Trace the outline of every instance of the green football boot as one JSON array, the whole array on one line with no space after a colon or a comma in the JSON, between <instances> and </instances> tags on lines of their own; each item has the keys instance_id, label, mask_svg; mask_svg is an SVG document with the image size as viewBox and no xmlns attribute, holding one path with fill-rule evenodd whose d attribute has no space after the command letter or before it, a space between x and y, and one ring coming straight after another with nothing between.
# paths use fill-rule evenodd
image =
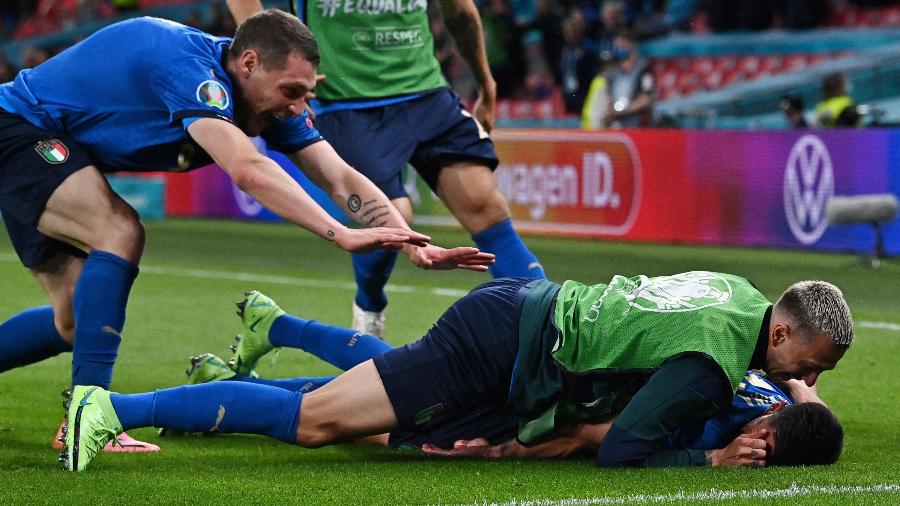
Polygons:
<instances>
[{"instance_id":1,"label":"green football boot","mask_svg":"<svg viewBox=\"0 0 900 506\"><path fill-rule=\"evenodd\" d=\"M215 355L210 353L206 353L198 356L194 356L190 358L191 366L185 371L187 376L186 385L192 385L225 380L232 378L237 375L222 359ZM186 432L176 429L162 427L157 430L160 437L175 437L184 435Z\"/></svg>"},{"instance_id":2,"label":"green football boot","mask_svg":"<svg viewBox=\"0 0 900 506\"><path fill-rule=\"evenodd\" d=\"M209 353L205 353L198 356L191 357L191 367L186 372L187 376L187 380L185 384L190 385L226 380L234 377L237 374L227 365L225 361L213 354Z\"/></svg>"},{"instance_id":3,"label":"green football boot","mask_svg":"<svg viewBox=\"0 0 900 506\"><path fill-rule=\"evenodd\" d=\"M228 364L235 373L246 376L255 375L254 371L260 358L275 348L269 340L268 334L275 320L286 313L271 299L265 295L255 290L246 293L244 299L237 303L238 310L237 314L242 318L243 330L241 335L237 336L237 344L231 347L235 354Z\"/></svg>"},{"instance_id":4,"label":"green football boot","mask_svg":"<svg viewBox=\"0 0 900 506\"><path fill-rule=\"evenodd\" d=\"M83 471L110 440L114 440L123 429L110 400L110 392L99 387L78 385L64 393L65 397L64 407L67 412L62 436L65 446L59 458L64 470L73 471Z\"/></svg>"}]
</instances>

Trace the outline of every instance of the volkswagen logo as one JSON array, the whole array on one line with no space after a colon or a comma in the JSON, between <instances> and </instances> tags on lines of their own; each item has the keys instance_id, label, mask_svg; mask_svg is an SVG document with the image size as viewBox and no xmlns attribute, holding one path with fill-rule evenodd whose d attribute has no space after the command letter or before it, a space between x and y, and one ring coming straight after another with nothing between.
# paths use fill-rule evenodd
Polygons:
<instances>
[{"instance_id":1,"label":"volkswagen logo","mask_svg":"<svg viewBox=\"0 0 900 506\"><path fill-rule=\"evenodd\" d=\"M807 134L798 139L792 148L785 167L784 186L784 207L789 226L795 238L803 244L813 244L823 235L828 225L826 214L826 207L834 192L834 181L832 160L825 144L815 135Z\"/></svg>"}]
</instances>

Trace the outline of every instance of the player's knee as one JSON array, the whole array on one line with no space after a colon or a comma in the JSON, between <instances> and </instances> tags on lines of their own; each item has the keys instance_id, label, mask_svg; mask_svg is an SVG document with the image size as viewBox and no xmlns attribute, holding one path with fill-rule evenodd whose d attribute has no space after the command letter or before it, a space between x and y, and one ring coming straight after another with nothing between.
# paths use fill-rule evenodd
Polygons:
<instances>
[{"instance_id":1,"label":"player's knee","mask_svg":"<svg viewBox=\"0 0 900 506\"><path fill-rule=\"evenodd\" d=\"M482 192L476 195L467 196L460 207L461 214L458 218L462 221L470 222L472 226L467 228L485 228L508 219L510 216L509 210L504 198L497 190L492 192ZM478 221L477 225L473 221Z\"/></svg>"},{"instance_id":2,"label":"player's knee","mask_svg":"<svg viewBox=\"0 0 900 506\"><path fill-rule=\"evenodd\" d=\"M74 340L75 330L75 322L73 318L64 316L58 316L54 313L54 324L58 333L63 339L70 344L72 344Z\"/></svg>"},{"instance_id":3,"label":"player's knee","mask_svg":"<svg viewBox=\"0 0 900 506\"><path fill-rule=\"evenodd\" d=\"M113 252L132 262L137 262L143 251L145 239L145 230L136 213L130 208L118 214L109 224L105 237L105 245L101 249Z\"/></svg>"}]
</instances>

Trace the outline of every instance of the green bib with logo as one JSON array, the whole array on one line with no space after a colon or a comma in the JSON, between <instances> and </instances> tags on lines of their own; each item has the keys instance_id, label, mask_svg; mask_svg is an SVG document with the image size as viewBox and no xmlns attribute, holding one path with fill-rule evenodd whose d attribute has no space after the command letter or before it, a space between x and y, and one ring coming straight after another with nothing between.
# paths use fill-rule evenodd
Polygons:
<instances>
[{"instance_id":1,"label":"green bib with logo","mask_svg":"<svg viewBox=\"0 0 900 506\"><path fill-rule=\"evenodd\" d=\"M708 356L720 366L735 390L745 374L755 347L765 313L771 304L747 279L732 275L701 271L696 271L669 276L652 277L640 276L630 278L615 276L609 284L588 286L574 281L565 281L557 297L554 320L560 331L551 352L558 365L570 373L579 374L606 370L610 372L655 369L672 357L687 353L699 353Z\"/></svg>"},{"instance_id":2,"label":"green bib with logo","mask_svg":"<svg viewBox=\"0 0 900 506\"><path fill-rule=\"evenodd\" d=\"M447 83L441 72L439 63L434 56L433 40L426 11L427 0L314 0L307 2L307 23L315 36L322 57L318 72L327 76L316 88L318 98L329 101L380 98L416 93L446 87Z\"/></svg>"}]
</instances>

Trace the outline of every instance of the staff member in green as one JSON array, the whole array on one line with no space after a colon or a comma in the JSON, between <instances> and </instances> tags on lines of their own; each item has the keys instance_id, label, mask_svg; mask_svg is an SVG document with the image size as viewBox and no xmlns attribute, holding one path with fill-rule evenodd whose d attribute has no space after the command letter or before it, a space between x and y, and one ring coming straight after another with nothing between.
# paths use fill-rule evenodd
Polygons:
<instances>
[{"instance_id":1,"label":"staff member in green","mask_svg":"<svg viewBox=\"0 0 900 506\"><path fill-rule=\"evenodd\" d=\"M614 277L609 283L589 286L569 280L560 286L547 280L498 279L480 286L451 306L421 340L365 361L314 392L304 393L253 383L221 381L126 396L77 386L68 404L67 449L63 459L69 469L83 469L110 437L123 430L152 425L193 432L210 431L259 433L311 448L399 430L415 434L477 407L484 416L506 412L520 420L517 441L527 445L552 445L574 425L614 420L597 452L597 463L602 466L637 466L715 465L713 450L666 449L665 442L676 428L708 420L727 408L747 369L762 369L772 382L798 378L813 386L822 371L833 369L853 340L852 317L840 289L823 281L803 281L790 286L773 305L744 277L696 270L667 277ZM276 328L293 318L256 291L241 305L245 339L254 342L238 351L241 363L254 364L275 346L302 347L303 332L285 341L271 339ZM736 451L759 466L766 464L767 433L761 430L756 437L742 438Z\"/></svg>"},{"instance_id":2,"label":"staff member in green","mask_svg":"<svg viewBox=\"0 0 900 506\"><path fill-rule=\"evenodd\" d=\"M512 227L508 208L492 173L499 163L489 136L494 120L496 86L487 64L480 17L472 0L441 0L442 15L460 54L474 74L479 94L472 115L464 109L440 72L424 0L398 0L394 2L371 2L363 0L289 0L291 9L310 27L317 39L321 55L319 70L325 77L316 88L317 99L311 104L316 114L316 127L344 160L375 183L388 196L410 224L414 213L402 180L402 170L409 162L471 235L479 250L496 254L496 263L489 268L494 277L546 278L540 264ZM384 335L384 310L388 303L384 289L397 257L397 251L352 256L358 290L353 305L353 328L380 337ZM263 8L259 0L227 0L237 23ZM384 219L375 213L367 218L374 224Z\"/></svg>"}]
</instances>

